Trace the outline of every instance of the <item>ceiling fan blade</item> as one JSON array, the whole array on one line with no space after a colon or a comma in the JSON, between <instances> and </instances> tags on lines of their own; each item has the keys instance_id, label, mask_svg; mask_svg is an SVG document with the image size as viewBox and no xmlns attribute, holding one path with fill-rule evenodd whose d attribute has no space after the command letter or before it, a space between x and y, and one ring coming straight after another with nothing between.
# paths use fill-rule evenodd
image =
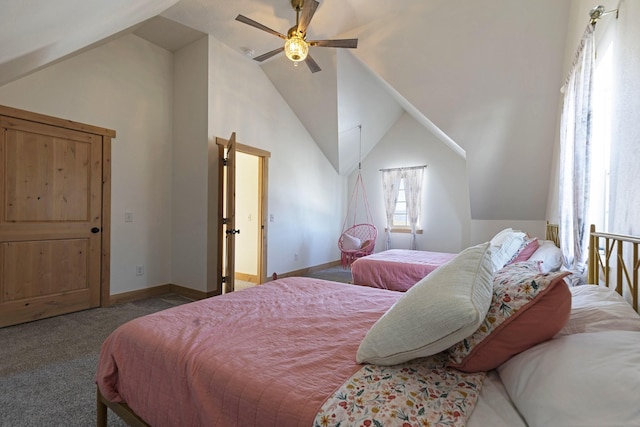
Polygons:
<instances>
[{"instance_id":1,"label":"ceiling fan blade","mask_svg":"<svg viewBox=\"0 0 640 427\"><path fill-rule=\"evenodd\" d=\"M313 17L319 4L319 2L315 0L304 0L303 8L301 17L298 24L298 32L302 33L304 34L310 22Z\"/></svg>"},{"instance_id":2,"label":"ceiling fan blade","mask_svg":"<svg viewBox=\"0 0 640 427\"><path fill-rule=\"evenodd\" d=\"M256 61L261 62L272 57L279 53L284 51L284 47L280 47L271 51L254 58L252 58Z\"/></svg>"},{"instance_id":3,"label":"ceiling fan blade","mask_svg":"<svg viewBox=\"0 0 640 427\"><path fill-rule=\"evenodd\" d=\"M244 23L264 31L286 40L287 37L284 35L249 18L245 16L239 14L236 18L237 21Z\"/></svg>"},{"instance_id":4,"label":"ceiling fan blade","mask_svg":"<svg viewBox=\"0 0 640 427\"><path fill-rule=\"evenodd\" d=\"M337 39L335 40L316 40L308 42L310 46L326 47L343 48L357 48L358 43L358 39Z\"/></svg>"},{"instance_id":5,"label":"ceiling fan blade","mask_svg":"<svg viewBox=\"0 0 640 427\"><path fill-rule=\"evenodd\" d=\"M322 70L321 69L319 66L311 56L312 55L307 55L305 62L309 68L312 73L314 73Z\"/></svg>"}]
</instances>

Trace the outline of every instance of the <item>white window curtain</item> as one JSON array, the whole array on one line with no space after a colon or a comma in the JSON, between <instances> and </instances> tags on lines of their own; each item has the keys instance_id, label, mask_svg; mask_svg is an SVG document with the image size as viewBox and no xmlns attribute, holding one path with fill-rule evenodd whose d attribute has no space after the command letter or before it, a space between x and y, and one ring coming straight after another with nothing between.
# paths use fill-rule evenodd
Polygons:
<instances>
[{"instance_id":1,"label":"white window curtain","mask_svg":"<svg viewBox=\"0 0 640 427\"><path fill-rule=\"evenodd\" d=\"M589 24L579 46L571 71L564 87L564 97L560 133L561 152L559 201L560 209L560 242L563 253L565 267L580 276L584 275L587 257L588 238L589 182L589 161L591 146L591 103L592 81L595 59L594 26Z\"/></svg>"},{"instance_id":2,"label":"white window curtain","mask_svg":"<svg viewBox=\"0 0 640 427\"><path fill-rule=\"evenodd\" d=\"M411 242L411 250L417 250L416 235L417 224L421 211L421 199L423 175L424 168L420 167L421 168L412 168L404 171L403 177L405 180L405 192L407 200L407 212L412 235Z\"/></svg>"},{"instance_id":3,"label":"white window curtain","mask_svg":"<svg viewBox=\"0 0 640 427\"><path fill-rule=\"evenodd\" d=\"M393 217L395 212L401 179L402 175L402 171L399 169L392 169L388 170L382 170L383 195L384 199L386 215L386 250L390 249L391 243L391 229L393 222Z\"/></svg>"}]
</instances>

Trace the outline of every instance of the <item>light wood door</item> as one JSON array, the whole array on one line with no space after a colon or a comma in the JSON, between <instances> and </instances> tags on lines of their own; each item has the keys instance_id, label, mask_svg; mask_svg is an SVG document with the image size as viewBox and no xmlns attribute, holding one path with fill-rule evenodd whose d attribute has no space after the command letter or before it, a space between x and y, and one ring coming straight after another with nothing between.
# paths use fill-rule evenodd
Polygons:
<instances>
[{"instance_id":1,"label":"light wood door","mask_svg":"<svg viewBox=\"0 0 640 427\"><path fill-rule=\"evenodd\" d=\"M8 117L0 117L0 236L0 327L99 306L101 295L102 182L102 139L99 135Z\"/></svg>"},{"instance_id":2,"label":"light wood door","mask_svg":"<svg viewBox=\"0 0 640 427\"><path fill-rule=\"evenodd\" d=\"M227 154L225 159L226 173L226 187L225 214L224 223L226 243L226 262L224 278L224 293L233 292L235 287L234 285L235 279L235 235L241 231L235 228L236 179L236 136L234 131L229 140L227 146Z\"/></svg>"}]
</instances>

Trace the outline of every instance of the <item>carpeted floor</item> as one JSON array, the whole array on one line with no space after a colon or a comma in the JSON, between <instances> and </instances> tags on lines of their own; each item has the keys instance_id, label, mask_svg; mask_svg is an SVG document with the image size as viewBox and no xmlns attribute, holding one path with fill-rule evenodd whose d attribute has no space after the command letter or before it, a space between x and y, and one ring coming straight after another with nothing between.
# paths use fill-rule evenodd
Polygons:
<instances>
[{"instance_id":1,"label":"carpeted floor","mask_svg":"<svg viewBox=\"0 0 640 427\"><path fill-rule=\"evenodd\" d=\"M173 294L119 305L108 308L98 308L9 327L0 328L0 427L15 427L48 426L82 427L95 425L95 375L100 346L106 337L121 324L132 319L191 301ZM118 417L109 413L109 426L125 426Z\"/></svg>"},{"instance_id":2,"label":"carpeted floor","mask_svg":"<svg viewBox=\"0 0 640 427\"><path fill-rule=\"evenodd\" d=\"M166 295L105 308L93 309L9 327L0 328L0 427L31 427L41 426L80 427L96 425L96 400L95 374L101 344L108 335L120 325L132 319L191 301L176 295ZM352 280L350 270L336 267L308 274L313 277L348 283ZM119 427L127 425L109 410L108 426Z\"/></svg>"}]
</instances>

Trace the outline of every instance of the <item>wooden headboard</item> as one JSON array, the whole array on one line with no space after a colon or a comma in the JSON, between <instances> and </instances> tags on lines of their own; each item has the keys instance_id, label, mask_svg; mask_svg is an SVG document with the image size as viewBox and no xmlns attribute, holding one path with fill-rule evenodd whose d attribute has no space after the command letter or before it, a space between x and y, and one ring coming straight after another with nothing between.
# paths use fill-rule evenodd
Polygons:
<instances>
[{"instance_id":1,"label":"wooden headboard","mask_svg":"<svg viewBox=\"0 0 640 427\"><path fill-rule=\"evenodd\" d=\"M640 261L638 257L638 250L640 243L640 237L608 233L596 232L595 226L591 224L588 263L588 274L587 283L610 287L614 287L617 293L631 299L631 303L634 309L638 311L638 284Z\"/></svg>"},{"instance_id":2,"label":"wooden headboard","mask_svg":"<svg viewBox=\"0 0 640 427\"><path fill-rule=\"evenodd\" d=\"M552 224L547 221L545 239L548 240L553 241L557 247L560 247L559 234L559 225L557 224Z\"/></svg>"}]
</instances>

